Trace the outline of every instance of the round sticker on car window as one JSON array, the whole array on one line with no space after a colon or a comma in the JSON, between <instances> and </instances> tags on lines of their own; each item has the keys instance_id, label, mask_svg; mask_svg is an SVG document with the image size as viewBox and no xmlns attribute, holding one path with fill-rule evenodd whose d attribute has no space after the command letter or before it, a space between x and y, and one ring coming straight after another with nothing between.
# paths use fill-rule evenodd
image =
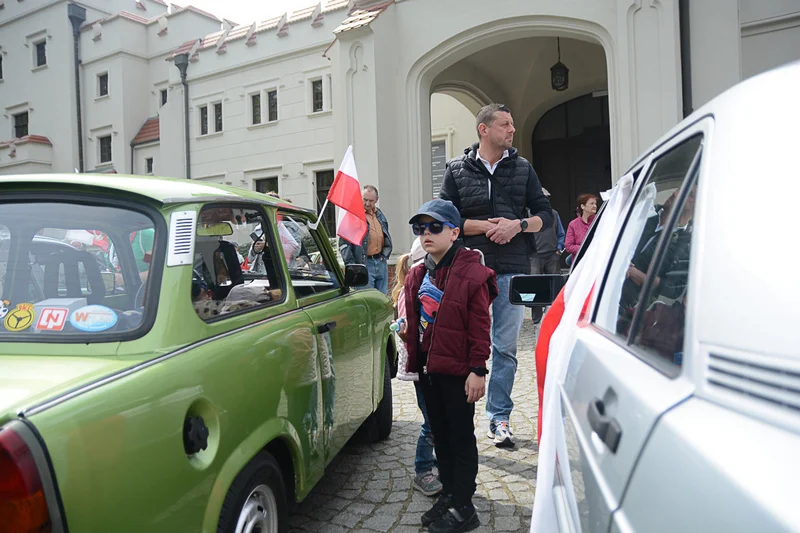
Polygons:
<instances>
[{"instance_id":1,"label":"round sticker on car window","mask_svg":"<svg viewBox=\"0 0 800 533\"><path fill-rule=\"evenodd\" d=\"M34 305L30 303L22 303L15 306L17 307L5 316L4 325L7 330L13 332L18 332L28 328L33 323L34 317Z\"/></svg>"},{"instance_id":2,"label":"round sticker on car window","mask_svg":"<svg viewBox=\"0 0 800 533\"><path fill-rule=\"evenodd\" d=\"M101 305L89 305L78 309L73 312L70 317L70 324L77 329L87 332L98 332L105 331L116 325L118 318L116 312L109 308Z\"/></svg>"}]
</instances>

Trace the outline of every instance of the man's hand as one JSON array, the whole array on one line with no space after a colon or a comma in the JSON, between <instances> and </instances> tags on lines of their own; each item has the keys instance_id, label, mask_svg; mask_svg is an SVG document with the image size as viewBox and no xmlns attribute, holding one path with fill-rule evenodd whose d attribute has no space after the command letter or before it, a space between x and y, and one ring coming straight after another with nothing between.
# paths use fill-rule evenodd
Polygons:
<instances>
[{"instance_id":1,"label":"man's hand","mask_svg":"<svg viewBox=\"0 0 800 533\"><path fill-rule=\"evenodd\" d=\"M489 230L486 234L487 237L494 242L500 244L506 244L511 241L512 238L521 232L520 220L512 220L504 218L491 218L487 221L495 224L495 227Z\"/></svg>"},{"instance_id":2,"label":"man's hand","mask_svg":"<svg viewBox=\"0 0 800 533\"><path fill-rule=\"evenodd\" d=\"M470 373L466 381L465 388L465 392L467 396L467 403L475 403L483 397L485 393L485 377Z\"/></svg>"},{"instance_id":3,"label":"man's hand","mask_svg":"<svg viewBox=\"0 0 800 533\"><path fill-rule=\"evenodd\" d=\"M254 243L253 248L254 252L257 253L261 253L264 249L265 245L265 241L263 240L259 240Z\"/></svg>"}]
</instances>

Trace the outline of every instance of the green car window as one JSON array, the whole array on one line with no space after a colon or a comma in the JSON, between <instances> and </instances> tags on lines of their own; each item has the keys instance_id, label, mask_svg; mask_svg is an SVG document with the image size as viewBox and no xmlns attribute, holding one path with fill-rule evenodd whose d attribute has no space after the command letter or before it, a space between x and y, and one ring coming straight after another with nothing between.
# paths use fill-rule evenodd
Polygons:
<instances>
[{"instance_id":1,"label":"green car window","mask_svg":"<svg viewBox=\"0 0 800 533\"><path fill-rule=\"evenodd\" d=\"M276 252L269 224L258 206L247 207L211 205L200 210L195 237L195 253L192 283L192 300L195 311L202 320L214 320L233 313L251 310L282 301L284 296L276 261Z\"/></svg>"},{"instance_id":2,"label":"green car window","mask_svg":"<svg viewBox=\"0 0 800 533\"><path fill-rule=\"evenodd\" d=\"M289 274L289 280L297 297L301 298L328 291L339 289L340 285L336 277L334 267L331 262L324 254L317 239L322 242L322 234L317 230L312 228L309 220L288 212L278 212L279 225L278 229Z\"/></svg>"},{"instance_id":3,"label":"green car window","mask_svg":"<svg viewBox=\"0 0 800 533\"><path fill-rule=\"evenodd\" d=\"M157 226L148 215L131 209L106 205L63 202L16 202L3 205L0 209L0 340L76 342L117 340L122 333L128 336L145 324L147 287L153 270L152 260Z\"/></svg>"}]
</instances>

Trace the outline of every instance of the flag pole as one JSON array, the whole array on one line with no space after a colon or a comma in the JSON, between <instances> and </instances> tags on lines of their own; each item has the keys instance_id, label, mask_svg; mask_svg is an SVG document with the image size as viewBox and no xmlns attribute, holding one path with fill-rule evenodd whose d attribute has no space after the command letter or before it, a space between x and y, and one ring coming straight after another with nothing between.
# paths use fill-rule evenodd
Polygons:
<instances>
[{"instance_id":1,"label":"flag pole","mask_svg":"<svg viewBox=\"0 0 800 533\"><path fill-rule=\"evenodd\" d=\"M318 216L318 218L315 223L309 224L309 227L313 230L317 230L318 227L322 219L325 210L329 202L327 198L326 199Z\"/></svg>"}]
</instances>

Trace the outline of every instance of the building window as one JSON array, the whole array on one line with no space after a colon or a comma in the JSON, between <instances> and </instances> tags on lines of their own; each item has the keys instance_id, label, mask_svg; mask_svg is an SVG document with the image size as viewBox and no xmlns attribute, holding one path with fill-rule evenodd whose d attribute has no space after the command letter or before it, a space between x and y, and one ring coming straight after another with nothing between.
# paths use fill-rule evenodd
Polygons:
<instances>
[{"instance_id":1,"label":"building window","mask_svg":"<svg viewBox=\"0 0 800 533\"><path fill-rule=\"evenodd\" d=\"M208 134L208 106L203 106L199 107L200 134L204 135Z\"/></svg>"},{"instance_id":2,"label":"building window","mask_svg":"<svg viewBox=\"0 0 800 533\"><path fill-rule=\"evenodd\" d=\"M322 79L312 80L312 112L319 112L323 111L324 107L323 88L323 84Z\"/></svg>"},{"instance_id":3,"label":"building window","mask_svg":"<svg viewBox=\"0 0 800 533\"><path fill-rule=\"evenodd\" d=\"M271 177L267 178L259 179L254 180L254 187L256 192L262 193L266 194L271 192L278 193L278 177Z\"/></svg>"},{"instance_id":4,"label":"building window","mask_svg":"<svg viewBox=\"0 0 800 533\"><path fill-rule=\"evenodd\" d=\"M107 96L109 92L108 85L108 73L103 73L98 75L98 96L100 97Z\"/></svg>"},{"instance_id":5,"label":"building window","mask_svg":"<svg viewBox=\"0 0 800 533\"><path fill-rule=\"evenodd\" d=\"M100 164L112 162L112 150L111 135L99 137L100 149Z\"/></svg>"},{"instance_id":6,"label":"building window","mask_svg":"<svg viewBox=\"0 0 800 533\"><path fill-rule=\"evenodd\" d=\"M262 120L261 111L261 93L251 94L252 123L254 125L261 124L261 118Z\"/></svg>"},{"instance_id":7,"label":"building window","mask_svg":"<svg viewBox=\"0 0 800 533\"><path fill-rule=\"evenodd\" d=\"M167 103L168 93L167 89L161 89L160 92L160 105L162 106L166 104Z\"/></svg>"},{"instance_id":8,"label":"building window","mask_svg":"<svg viewBox=\"0 0 800 533\"><path fill-rule=\"evenodd\" d=\"M0 54L0 81L4 80L3 79L3 57L1 52Z\"/></svg>"},{"instance_id":9,"label":"building window","mask_svg":"<svg viewBox=\"0 0 800 533\"><path fill-rule=\"evenodd\" d=\"M151 175L154 173L154 161L153 157L147 157L149 158L145 158L145 166L146 174Z\"/></svg>"},{"instance_id":10,"label":"building window","mask_svg":"<svg viewBox=\"0 0 800 533\"><path fill-rule=\"evenodd\" d=\"M334 170L320 171L315 173L316 182L317 200L318 201L317 210L321 209L324 204L334 179ZM336 235L335 226L336 209L327 208L324 213L322 222L329 237Z\"/></svg>"},{"instance_id":11,"label":"building window","mask_svg":"<svg viewBox=\"0 0 800 533\"><path fill-rule=\"evenodd\" d=\"M19 138L23 137L29 134L29 116L27 110L26 112L20 113L13 116L14 122L14 137Z\"/></svg>"},{"instance_id":12,"label":"building window","mask_svg":"<svg viewBox=\"0 0 800 533\"><path fill-rule=\"evenodd\" d=\"M42 41L35 44L35 66L38 67L44 66L47 64L46 55L46 41Z\"/></svg>"},{"instance_id":13,"label":"building window","mask_svg":"<svg viewBox=\"0 0 800 533\"><path fill-rule=\"evenodd\" d=\"M278 97L277 90L270 90L267 92L268 118L269 122L273 122L278 120Z\"/></svg>"},{"instance_id":14,"label":"building window","mask_svg":"<svg viewBox=\"0 0 800 533\"><path fill-rule=\"evenodd\" d=\"M214 103L214 108L215 132L221 132L223 129L222 105L223 103Z\"/></svg>"}]
</instances>

